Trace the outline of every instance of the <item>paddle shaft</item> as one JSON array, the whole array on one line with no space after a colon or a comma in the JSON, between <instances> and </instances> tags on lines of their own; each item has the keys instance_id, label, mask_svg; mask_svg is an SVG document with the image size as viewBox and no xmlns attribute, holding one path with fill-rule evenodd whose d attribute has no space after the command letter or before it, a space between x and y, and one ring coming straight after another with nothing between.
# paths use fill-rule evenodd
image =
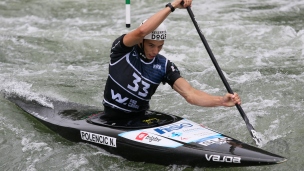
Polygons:
<instances>
[{"instance_id":1,"label":"paddle shaft","mask_svg":"<svg viewBox=\"0 0 304 171\"><path fill-rule=\"evenodd\" d=\"M193 13L190 7L187 7L187 10L194 25L205 47L216 69L219 75L227 90L229 94L234 94L222 71L215 58L207 42L198 25L196 21ZM236 104L236 106L238 110L246 124L247 128L249 131L251 135L256 142L257 145L261 140L259 139L261 138L257 138L257 135L255 130L251 124L250 125L249 120L246 115L242 108L239 104Z\"/></svg>"}]
</instances>

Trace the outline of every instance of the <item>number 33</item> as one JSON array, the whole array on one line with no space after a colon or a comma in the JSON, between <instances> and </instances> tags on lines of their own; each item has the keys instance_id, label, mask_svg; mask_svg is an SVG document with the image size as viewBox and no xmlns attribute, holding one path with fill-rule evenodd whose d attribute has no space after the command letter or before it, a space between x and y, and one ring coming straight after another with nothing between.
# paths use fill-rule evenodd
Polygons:
<instances>
[{"instance_id":1,"label":"number 33","mask_svg":"<svg viewBox=\"0 0 304 171\"><path fill-rule=\"evenodd\" d=\"M135 92L137 92L139 89L139 84L141 81L142 86L143 84L142 92L140 92L139 90L138 95L142 97L146 97L148 94L148 88L150 88L150 84L149 84L141 79L136 73L132 73L134 74L132 76L136 79L133 82L134 86L132 86L128 84L127 88Z\"/></svg>"}]
</instances>

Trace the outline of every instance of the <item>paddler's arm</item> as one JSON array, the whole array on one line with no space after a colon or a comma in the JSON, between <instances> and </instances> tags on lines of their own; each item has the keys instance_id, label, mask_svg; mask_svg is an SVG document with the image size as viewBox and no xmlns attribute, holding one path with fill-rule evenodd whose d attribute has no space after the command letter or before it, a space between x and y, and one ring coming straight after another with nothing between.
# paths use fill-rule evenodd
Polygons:
<instances>
[{"instance_id":1,"label":"paddler's arm","mask_svg":"<svg viewBox=\"0 0 304 171\"><path fill-rule=\"evenodd\" d=\"M184 78L180 77L175 81L173 85L173 89L178 92L181 96L183 96L188 103L199 106L208 107L224 106L229 107L233 106L236 104L241 104L241 101L237 93L231 94L227 93L226 95L222 96L214 96L202 91L196 89L191 86Z\"/></svg>"},{"instance_id":2,"label":"paddler's arm","mask_svg":"<svg viewBox=\"0 0 304 171\"><path fill-rule=\"evenodd\" d=\"M131 47L141 42L146 35L150 33L158 27L167 17L171 12L171 10L169 7L165 7L167 8L164 8L152 16L143 24L134 30L125 35L123 39L123 44L128 47ZM191 6L192 0L184 0L184 4L183 7L180 3L183 1L181 0L175 0L170 4L175 8L187 8L185 7Z\"/></svg>"}]
</instances>

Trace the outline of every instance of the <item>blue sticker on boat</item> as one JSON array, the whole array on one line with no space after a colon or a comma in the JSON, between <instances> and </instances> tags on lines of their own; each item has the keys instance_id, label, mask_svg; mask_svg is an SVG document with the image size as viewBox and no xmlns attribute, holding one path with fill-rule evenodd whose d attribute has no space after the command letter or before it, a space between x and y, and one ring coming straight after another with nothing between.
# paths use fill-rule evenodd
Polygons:
<instances>
[{"instance_id":1,"label":"blue sticker on boat","mask_svg":"<svg viewBox=\"0 0 304 171\"><path fill-rule=\"evenodd\" d=\"M192 121L185 119L184 119L177 122L170 124L153 128L151 128L145 129L145 131L159 135L162 137L166 137L166 138L181 142L186 143L196 142L201 139L210 137L220 135L220 134L216 132L209 129L205 128L201 125Z\"/></svg>"}]
</instances>

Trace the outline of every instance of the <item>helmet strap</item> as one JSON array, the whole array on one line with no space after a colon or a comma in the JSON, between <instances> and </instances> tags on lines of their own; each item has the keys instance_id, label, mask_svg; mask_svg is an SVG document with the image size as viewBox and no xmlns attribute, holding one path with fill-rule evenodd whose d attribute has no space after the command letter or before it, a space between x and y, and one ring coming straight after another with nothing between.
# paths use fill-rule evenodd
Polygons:
<instances>
[{"instance_id":1,"label":"helmet strap","mask_svg":"<svg viewBox=\"0 0 304 171\"><path fill-rule=\"evenodd\" d=\"M148 60L147 59L145 55L144 48L144 44L143 46L144 42L145 39L143 39L143 42L139 44L140 54L139 52L140 57L144 59L144 60Z\"/></svg>"}]
</instances>

